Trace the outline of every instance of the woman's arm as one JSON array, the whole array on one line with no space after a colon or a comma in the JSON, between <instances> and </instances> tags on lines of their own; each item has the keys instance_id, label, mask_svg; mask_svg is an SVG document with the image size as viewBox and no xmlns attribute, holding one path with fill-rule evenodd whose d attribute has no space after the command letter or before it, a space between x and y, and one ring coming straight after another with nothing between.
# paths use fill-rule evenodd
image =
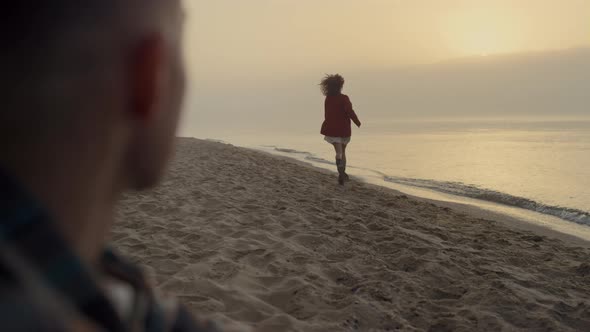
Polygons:
<instances>
[{"instance_id":1,"label":"woman's arm","mask_svg":"<svg viewBox=\"0 0 590 332\"><path fill-rule=\"evenodd\" d=\"M357 127L361 127L361 123L358 117L353 109L352 103L348 97L346 97L346 101L345 110L346 113L349 117L357 126Z\"/></svg>"}]
</instances>

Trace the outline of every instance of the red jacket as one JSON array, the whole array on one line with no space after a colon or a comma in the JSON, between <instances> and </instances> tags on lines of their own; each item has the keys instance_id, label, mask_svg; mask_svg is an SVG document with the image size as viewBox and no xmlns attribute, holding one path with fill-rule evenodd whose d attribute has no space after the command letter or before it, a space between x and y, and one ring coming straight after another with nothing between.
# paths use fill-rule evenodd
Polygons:
<instances>
[{"instance_id":1,"label":"red jacket","mask_svg":"<svg viewBox=\"0 0 590 332\"><path fill-rule=\"evenodd\" d=\"M341 95L327 96L325 100L325 120L322 125L321 132L322 135L336 137L351 137L351 119L358 126L360 126L360 122L356 114L353 109L352 104L348 96L343 94L339 94Z\"/></svg>"}]
</instances>

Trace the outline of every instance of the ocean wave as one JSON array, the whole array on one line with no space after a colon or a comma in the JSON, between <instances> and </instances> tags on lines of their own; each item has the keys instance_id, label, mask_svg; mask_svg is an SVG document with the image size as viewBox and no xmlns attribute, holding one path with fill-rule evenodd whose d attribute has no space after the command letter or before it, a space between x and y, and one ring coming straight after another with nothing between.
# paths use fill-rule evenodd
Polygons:
<instances>
[{"instance_id":1,"label":"ocean wave","mask_svg":"<svg viewBox=\"0 0 590 332\"><path fill-rule=\"evenodd\" d=\"M319 163L330 165L335 165L335 162L331 162L325 159L313 156L314 155L310 155L305 157L306 160L314 162Z\"/></svg>"},{"instance_id":2,"label":"ocean wave","mask_svg":"<svg viewBox=\"0 0 590 332\"><path fill-rule=\"evenodd\" d=\"M355 168L372 172L380 177L387 182L425 189L457 196L475 199L524 209L540 213L557 217L561 219L583 225L590 226L590 212L564 207L547 205L527 198L515 196L498 191L458 182L452 182L398 177L387 175L379 171L370 169L349 166L349 168ZM333 162L320 158L309 152L271 146L275 151L284 153L302 155L304 159L312 162L333 165Z\"/></svg>"},{"instance_id":3,"label":"ocean wave","mask_svg":"<svg viewBox=\"0 0 590 332\"><path fill-rule=\"evenodd\" d=\"M274 146L266 146L268 147L272 147L275 151L279 152L292 154L303 155L305 156L304 159L312 162L325 164L330 165L335 165L335 162L332 162L322 158L316 156L309 152L303 151L293 150L295 149L282 148Z\"/></svg>"},{"instance_id":4,"label":"ocean wave","mask_svg":"<svg viewBox=\"0 0 590 332\"><path fill-rule=\"evenodd\" d=\"M273 145L274 150L280 152L294 154L300 154L312 156L314 155L308 152L295 150L293 149L284 148L274 147Z\"/></svg>"},{"instance_id":5,"label":"ocean wave","mask_svg":"<svg viewBox=\"0 0 590 332\"><path fill-rule=\"evenodd\" d=\"M472 185L465 184L457 182L451 182L409 178L386 176L383 179L388 182L426 189L458 196L470 198L516 207L549 215L580 224L590 226L590 213L585 211L564 207L547 205L530 199L516 196L489 189L482 188Z\"/></svg>"}]
</instances>

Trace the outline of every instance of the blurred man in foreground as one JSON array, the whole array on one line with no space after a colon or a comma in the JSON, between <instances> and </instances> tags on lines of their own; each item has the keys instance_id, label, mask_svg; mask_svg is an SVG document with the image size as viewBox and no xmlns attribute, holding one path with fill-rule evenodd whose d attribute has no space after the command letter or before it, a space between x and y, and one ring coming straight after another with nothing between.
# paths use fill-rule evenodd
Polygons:
<instances>
[{"instance_id":1,"label":"blurred man in foreground","mask_svg":"<svg viewBox=\"0 0 590 332\"><path fill-rule=\"evenodd\" d=\"M159 299L149 287L140 271L104 247L113 221L116 202L124 191L146 189L156 184L163 172L172 150L184 88L184 71L181 53L183 13L179 0L62 0L44 1L20 0L7 2L0 12L1 55L0 122L0 327L4 331L214 331L212 324L197 322L175 302Z\"/></svg>"}]
</instances>

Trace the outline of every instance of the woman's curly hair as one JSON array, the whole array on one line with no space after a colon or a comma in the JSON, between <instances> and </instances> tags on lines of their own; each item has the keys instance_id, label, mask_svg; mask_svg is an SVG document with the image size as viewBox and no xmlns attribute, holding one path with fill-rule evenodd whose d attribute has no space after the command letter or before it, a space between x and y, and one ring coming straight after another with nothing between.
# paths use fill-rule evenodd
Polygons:
<instances>
[{"instance_id":1,"label":"woman's curly hair","mask_svg":"<svg viewBox=\"0 0 590 332\"><path fill-rule=\"evenodd\" d=\"M341 93L343 86L345 82L344 78L338 74L332 75L326 75L322 80L320 84L321 90L324 95L327 96L339 95Z\"/></svg>"}]
</instances>

